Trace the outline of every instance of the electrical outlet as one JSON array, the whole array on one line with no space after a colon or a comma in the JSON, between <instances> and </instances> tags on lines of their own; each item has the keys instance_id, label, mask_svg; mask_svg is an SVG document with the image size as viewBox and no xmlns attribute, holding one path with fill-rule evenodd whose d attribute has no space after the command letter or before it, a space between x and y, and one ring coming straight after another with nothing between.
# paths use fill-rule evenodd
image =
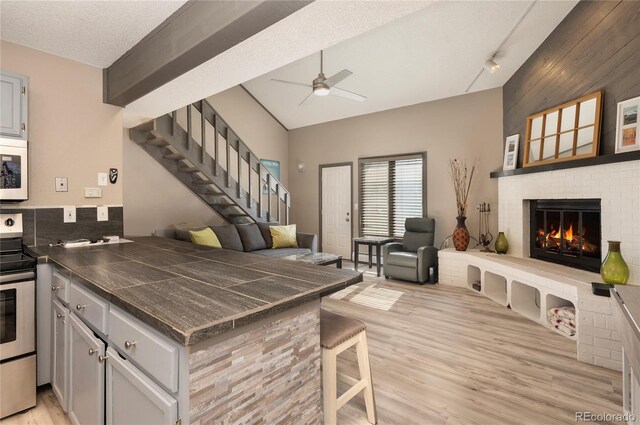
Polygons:
<instances>
[{"instance_id":1,"label":"electrical outlet","mask_svg":"<svg viewBox=\"0 0 640 425\"><path fill-rule=\"evenodd\" d=\"M67 177L56 177L55 180L55 188L56 192L68 192L68 181Z\"/></svg>"},{"instance_id":2,"label":"electrical outlet","mask_svg":"<svg viewBox=\"0 0 640 425\"><path fill-rule=\"evenodd\" d=\"M97 188L85 188L84 190L85 192L84 197L87 198L102 198L101 189Z\"/></svg>"},{"instance_id":3,"label":"electrical outlet","mask_svg":"<svg viewBox=\"0 0 640 425\"><path fill-rule=\"evenodd\" d=\"M107 186L108 184L108 174L106 173L98 173L98 183L97 181L98 186Z\"/></svg>"},{"instance_id":4,"label":"electrical outlet","mask_svg":"<svg viewBox=\"0 0 640 425\"><path fill-rule=\"evenodd\" d=\"M108 207L106 206L98 206L97 209L97 221L108 221Z\"/></svg>"},{"instance_id":5,"label":"electrical outlet","mask_svg":"<svg viewBox=\"0 0 640 425\"><path fill-rule=\"evenodd\" d=\"M76 221L76 208L72 206L73 207L64 207L63 220L64 223L75 223Z\"/></svg>"}]
</instances>

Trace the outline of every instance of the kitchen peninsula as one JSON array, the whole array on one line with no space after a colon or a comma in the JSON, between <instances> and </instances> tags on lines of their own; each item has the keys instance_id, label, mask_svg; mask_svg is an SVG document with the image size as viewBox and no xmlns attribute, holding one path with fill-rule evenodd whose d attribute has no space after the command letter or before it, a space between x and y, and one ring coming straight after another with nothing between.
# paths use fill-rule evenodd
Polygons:
<instances>
[{"instance_id":1,"label":"kitchen peninsula","mask_svg":"<svg viewBox=\"0 0 640 425\"><path fill-rule=\"evenodd\" d=\"M106 411L106 423L211 423L244 423L249 418L258 418L265 423L319 424L321 407L319 306L321 297L363 280L356 272L213 248L157 237L132 238L133 242L82 248L40 247L30 248L39 259L39 287L52 286L52 320L51 380L54 391L74 423L103 422L102 412Z\"/></svg>"}]
</instances>

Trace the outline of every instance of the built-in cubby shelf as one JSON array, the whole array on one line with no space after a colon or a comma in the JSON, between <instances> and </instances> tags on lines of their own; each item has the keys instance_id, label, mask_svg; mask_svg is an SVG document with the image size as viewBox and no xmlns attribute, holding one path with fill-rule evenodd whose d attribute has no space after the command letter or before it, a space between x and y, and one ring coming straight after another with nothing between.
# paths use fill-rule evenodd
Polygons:
<instances>
[{"instance_id":1,"label":"built-in cubby shelf","mask_svg":"<svg viewBox=\"0 0 640 425\"><path fill-rule=\"evenodd\" d=\"M471 265L470 264L467 268L467 283L469 288L477 292L479 292L477 290L473 288L473 283L478 282L482 284L481 279L481 271L478 267Z\"/></svg>"},{"instance_id":2,"label":"built-in cubby shelf","mask_svg":"<svg viewBox=\"0 0 640 425\"><path fill-rule=\"evenodd\" d=\"M514 280L511 284L511 307L513 310L530 319L537 322L541 322L541 302L540 291L534 287Z\"/></svg>"},{"instance_id":3,"label":"built-in cubby shelf","mask_svg":"<svg viewBox=\"0 0 640 425\"><path fill-rule=\"evenodd\" d=\"M487 271L485 271L484 276L483 290L485 295L494 301L504 306L509 305L508 301L507 282L506 278L500 275Z\"/></svg>"}]
</instances>

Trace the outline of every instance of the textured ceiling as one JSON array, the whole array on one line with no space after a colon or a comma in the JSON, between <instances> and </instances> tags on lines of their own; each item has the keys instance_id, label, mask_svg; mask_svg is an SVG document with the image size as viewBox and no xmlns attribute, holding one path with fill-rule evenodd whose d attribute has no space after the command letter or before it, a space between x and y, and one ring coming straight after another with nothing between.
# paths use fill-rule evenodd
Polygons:
<instances>
[{"instance_id":1,"label":"textured ceiling","mask_svg":"<svg viewBox=\"0 0 640 425\"><path fill-rule=\"evenodd\" d=\"M104 68L110 65L186 2L185 0L163 1L152 0L142 1L24 1L1 0L0 5L0 35L1 39L98 67Z\"/></svg>"},{"instance_id":2,"label":"textured ceiling","mask_svg":"<svg viewBox=\"0 0 640 425\"><path fill-rule=\"evenodd\" d=\"M329 1L317 0L307 6L248 39L130 104L125 111L126 126L142 121L147 117L155 117L179 108L185 105L225 90L307 56L318 51L364 33L385 24L429 6L432 1Z\"/></svg>"},{"instance_id":3,"label":"textured ceiling","mask_svg":"<svg viewBox=\"0 0 640 425\"><path fill-rule=\"evenodd\" d=\"M525 12L532 2L514 1L480 1L476 2L442 1L325 50L324 72L327 77L345 68L355 73L337 86L364 95L369 99L361 103L334 96L315 98L301 106L297 106L308 95L310 88L284 85L269 80L276 78L310 84L319 72L319 56L318 52L244 83L245 87L288 128L295 128L409 105L463 94L486 60L500 44ZM495 60L500 64L500 70L493 74L484 71L469 92L478 91L502 86L538 47L578 2L574 1L547 2L538 1L533 6L525 19L500 50Z\"/></svg>"}]
</instances>

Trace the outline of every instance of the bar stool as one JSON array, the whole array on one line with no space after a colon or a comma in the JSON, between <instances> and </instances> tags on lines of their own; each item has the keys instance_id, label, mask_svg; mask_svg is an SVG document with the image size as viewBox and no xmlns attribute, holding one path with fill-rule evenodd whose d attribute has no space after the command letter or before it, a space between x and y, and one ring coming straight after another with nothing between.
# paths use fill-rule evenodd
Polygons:
<instances>
[{"instance_id":1,"label":"bar stool","mask_svg":"<svg viewBox=\"0 0 640 425\"><path fill-rule=\"evenodd\" d=\"M377 418L366 336L366 326L362 321L350 318L321 309L320 314L322 358L324 425L336 425L337 417L337 411L356 395L363 391L368 421L372 424L377 424ZM345 374L337 372L337 356L344 351L355 345L356 349L360 379L354 378ZM345 393L337 397L337 378L351 386Z\"/></svg>"}]
</instances>

